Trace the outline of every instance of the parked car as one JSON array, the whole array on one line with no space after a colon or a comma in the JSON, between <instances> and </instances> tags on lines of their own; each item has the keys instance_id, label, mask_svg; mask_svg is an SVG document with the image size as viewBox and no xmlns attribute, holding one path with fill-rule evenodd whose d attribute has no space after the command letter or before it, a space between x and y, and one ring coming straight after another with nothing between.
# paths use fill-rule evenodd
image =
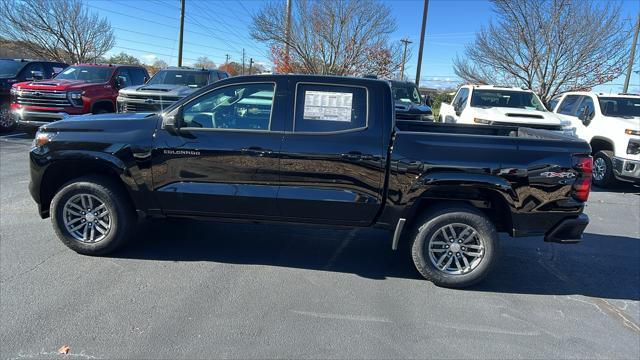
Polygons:
<instances>
[{"instance_id":1,"label":"parked car","mask_svg":"<svg viewBox=\"0 0 640 360\"><path fill-rule=\"evenodd\" d=\"M413 120L434 121L432 110L429 104L426 103L426 98L422 97L416 84L408 81L390 81L393 96L395 103L395 107L396 119L403 120Z\"/></svg>"},{"instance_id":2,"label":"parked car","mask_svg":"<svg viewBox=\"0 0 640 360\"><path fill-rule=\"evenodd\" d=\"M145 67L132 65L94 64L80 64L66 68L51 80L32 81L14 84L11 90L12 99L11 110L15 118L21 125L37 127L52 121L60 120L71 115L92 114L115 112L118 90L131 85L141 85L149 78Z\"/></svg>"},{"instance_id":3,"label":"parked car","mask_svg":"<svg viewBox=\"0 0 640 360\"><path fill-rule=\"evenodd\" d=\"M160 71L153 76L147 83L141 86L134 86L126 88L120 90L117 100L118 106L118 112L160 112L167 108L176 101L213 82L230 77L226 72L212 69L199 69L184 67L171 67Z\"/></svg>"},{"instance_id":4,"label":"parked car","mask_svg":"<svg viewBox=\"0 0 640 360\"><path fill-rule=\"evenodd\" d=\"M552 130L574 136L575 130L568 121L564 122L555 114L547 110L538 97L533 91L512 87L502 87L490 85L466 85L459 88L450 104L446 103L441 104L438 122L480 125L490 125L523 126L536 129Z\"/></svg>"},{"instance_id":5,"label":"parked car","mask_svg":"<svg viewBox=\"0 0 640 360\"><path fill-rule=\"evenodd\" d=\"M582 212L592 184L590 146L582 140L546 131L518 127L441 124L419 121L394 121L394 107L390 86L386 81L356 78L303 75L261 75L229 78L207 86L173 104L161 114L129 113L74 117L40 127L30 153L30 191L43 218L50 216L60 241L80 254L100 255L112 252L130 236L137 217L192 217L254 222L306 223L324 226L375 227L389 230L391 249L396 249L406 243L418 272L440 286L464 287L483 279L497 260L498 232L507 232L513 236L544 236L545 241L564 243L578 242L589 218Z\"/></svg>"},{"instance_id":6,"label":"parked car","mask_svg":"<svg viewBox=\"0 0 640 360\"><path fill-rule=\"evenodd\" d=\"M614 185L617 180L640 183L640 95L626 94L608 94L588 92L568 92L553 101L555 105L554 112L564 119L571 122L576 129L577 136L590 143L594 160L593 181L596 185L604 187Z\"/></svg>"},{"instance_id":7,"label":"parked car","mask_svg":"<svg viewBox=\"0 0 640 360\"><path fill-rule=\"evenodd\" d=\"M31 80L47 79L51 78L68 66L66 63L51 61L23 59L0 59L0 132L5 132L13 130L16 126L16 122L10 112L10 90L13 84L20 82Z\"/></svg>"}]
</instances>

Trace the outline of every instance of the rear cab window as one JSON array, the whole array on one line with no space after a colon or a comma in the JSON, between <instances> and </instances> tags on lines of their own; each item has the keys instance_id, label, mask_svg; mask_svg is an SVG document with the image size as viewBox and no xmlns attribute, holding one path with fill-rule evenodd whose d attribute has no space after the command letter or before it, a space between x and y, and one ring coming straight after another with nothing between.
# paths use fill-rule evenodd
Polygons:
<instances>
[{"instance_id":1,"label":"rear cab window","mask_svg":"<svg viewBox=\"0 0 640 360\"><path fill-rule=\"evenodd\" d=\"M345 85L298 83L295 96L295 107L293 129L294 133L312 133L316 134L362 130L367 128L368 122L368 96L367 89L363 87Z\"/></svg>"}]
</instances>

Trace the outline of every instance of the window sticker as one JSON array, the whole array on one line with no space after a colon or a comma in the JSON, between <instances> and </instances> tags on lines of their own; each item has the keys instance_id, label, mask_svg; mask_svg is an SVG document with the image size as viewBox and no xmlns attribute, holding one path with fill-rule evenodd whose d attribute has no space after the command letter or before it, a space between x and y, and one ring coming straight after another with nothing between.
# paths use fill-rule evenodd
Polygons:
<instances>
[{"instance_id":1,"label":"window sticker","mask_svg":"<svg viewBox=\"0 0 640 360\"><path fill-rule=\"evenodd\" d=\"M305 91L304 110L303 118L307 120L321 120L330 121L351 122L353 93L317 91Z\"/></svg>"}]
</instances>

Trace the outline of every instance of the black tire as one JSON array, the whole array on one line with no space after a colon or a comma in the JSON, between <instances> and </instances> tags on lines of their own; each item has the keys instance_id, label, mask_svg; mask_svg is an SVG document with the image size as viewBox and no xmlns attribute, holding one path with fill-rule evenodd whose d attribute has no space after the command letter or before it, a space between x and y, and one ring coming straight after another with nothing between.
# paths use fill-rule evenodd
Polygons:
<instances>
[{"instance_id":1,"label":"black tire","mask_svg":"<svg viewBox=\"0 0 640 360\"><path fill-rule=\"evenodd\" d=\"M8 104L2 104L0 107L0 133L4 133L12 131L16 128L17 124L10 111Z\"/></svg>"},{"instance_id":2,"label":"black tire","mask_svg":"<svg viewBox=\"0 0 640 360\"><path fill-rule=\"evenodd\" d=\"M136 221L135 212L124 190L111 179L97 176L87 176L72 180L63 186L56 194L51 203L51 217L54 228L58 237L66 246L80 254L91 255L104 255L114 251L125 243L127 239L133 232ZM84 242L75 238L65 226L63 216L64 207L68 200L78 194L88 194L94 196L103 202L109 212L109 219L110 227L102 239L95 242Z\"/></svg>"},{"instance_id":3,"label":"black tire","mask_svg":"<svg viewBox=\"0 0 640 360\"><path fill-rule=\"evenodd\" d=\"M498 256L499 242L497 231L489 219L483 214L470 206L458 205L453 205L448 207L427 213L417 222L410 238L411 242L411 254L415 267L422 276L438 286L453 288L463 288L477 283L485 278L490 272ZM455 274L448 273L436 267L429 257L429 242L445 225L460 224L469 226L477 231L477 241L481 241L483 248L483 255L474 268L465 273ZM452 250L454 245L446 245L451 246Z\"/></svg>"},{"instance_id":4,"label":"black tire","mask_svg":"<svg viewBox=\"0 0 640 360\"><path fill-rule=\"evenodd\" d=\"M592 176L593 184L599 187L605 188L610 187L616 185L617 181L613 172L613 164L611 159L613 156L613 151L599 151L594 154L593 161L594 161L593 170ZM604 167L603 174L603 178L597 178L596 171L596 164L602 164Z\"/></svg>"}]
</instances>

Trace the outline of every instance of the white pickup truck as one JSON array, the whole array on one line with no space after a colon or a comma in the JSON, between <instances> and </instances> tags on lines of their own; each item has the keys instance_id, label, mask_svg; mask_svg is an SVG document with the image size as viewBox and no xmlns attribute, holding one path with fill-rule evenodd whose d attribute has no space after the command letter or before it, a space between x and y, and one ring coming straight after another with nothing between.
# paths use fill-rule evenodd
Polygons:
<instances>
[{"instance_id":1,"label":"white pickup truck","mask_svg":"<svg viewBox=\"0 0 640 360\"><path fill-rule=\"evenodd\" d=\"M640 184L640 96L628 94L598 94L590 92L568 92L554 99L550 103L555 113L566 121L570 121L576 129L576 136L590 143L594 160L592 176L594 184L603 187L615 185L616 179Z\"/></svg>"},{"instance_id":2,"label":"white pickup truck","mask_svg":"<svg viewBox=\"0 0 640 360\"><path fill-rule=\"evenodd\" d=\"M483 125L495 125L518 126L562 132L571 135L576 134L569 121L563 121L555 114L546 109L536 94L530 90L512 87L502 87L490 85L464 85L459 88L450 104L442 102L438 118L438 122Z\"/></svg>"}]
</instances>

